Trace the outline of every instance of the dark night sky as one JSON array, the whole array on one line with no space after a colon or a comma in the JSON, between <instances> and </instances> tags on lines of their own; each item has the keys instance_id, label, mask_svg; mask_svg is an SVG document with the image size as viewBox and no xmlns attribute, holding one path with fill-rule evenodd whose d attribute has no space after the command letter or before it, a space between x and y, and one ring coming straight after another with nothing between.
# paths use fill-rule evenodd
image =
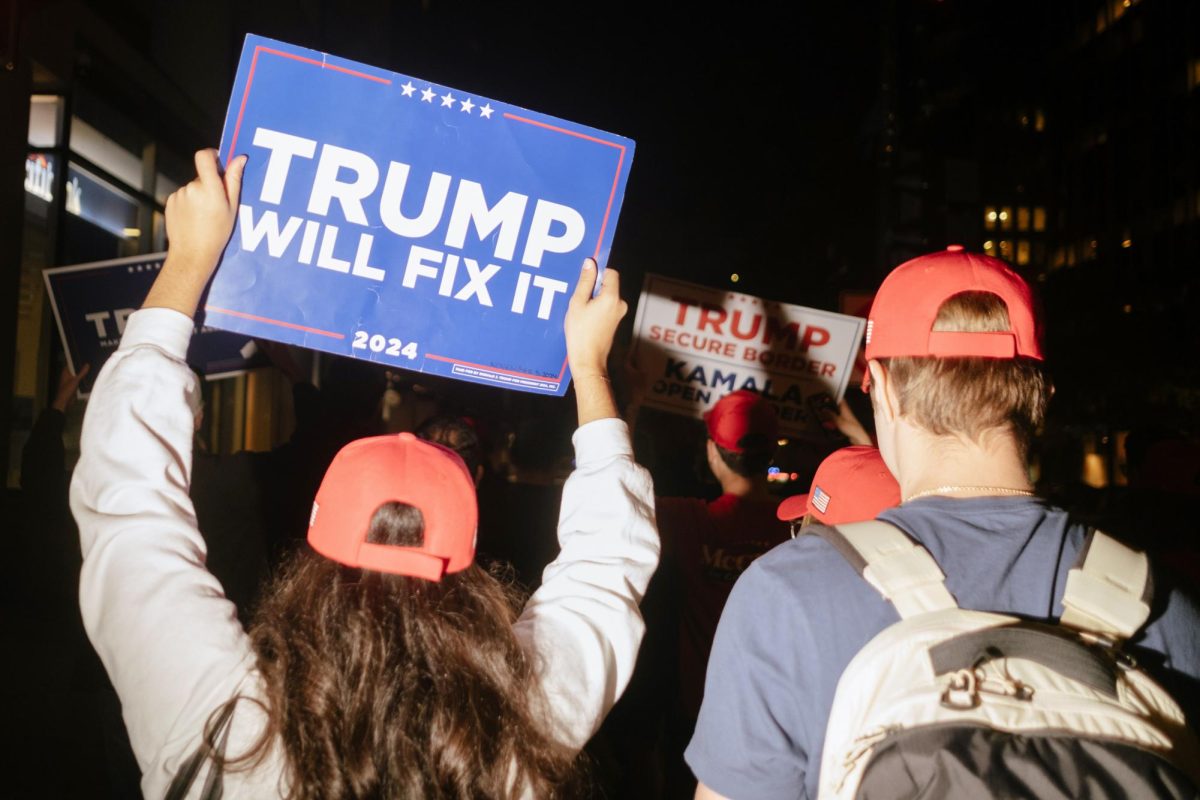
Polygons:
<instances>
[{"instance_id":1,"label":"dark night sky","mask_svg":"<svg viewBox=\"0 0 1200 800\"><path fill-rule=\"evenodd\" d=\"M271 36L496 98L635 138L637 149L611 262L628 273L633 293L643 272L656 271L724 287L733 271L743 276L736 289L779 299L832 308L841 285L836 268L847 265L858 273L874 269L875 182L859 129L877 95L879 30L871 5L813 2L771 11L730 4L708 12L695 5L670 14L647 5L480 2L434 2L424 11L419 3L392 3L389 31L357 23L335 3L247 3L229 21L237 43L246 31Z\"/></svg>"}]
</instances>

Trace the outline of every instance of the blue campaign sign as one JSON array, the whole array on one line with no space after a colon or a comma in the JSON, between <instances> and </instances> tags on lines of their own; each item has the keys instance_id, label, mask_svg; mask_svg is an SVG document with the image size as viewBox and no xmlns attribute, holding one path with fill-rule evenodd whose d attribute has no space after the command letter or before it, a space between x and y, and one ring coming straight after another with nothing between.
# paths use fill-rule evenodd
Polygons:
<instances>
[{"instance_id":1,"label":"blue campaign sign","mask_svg":"<svg viewBox=\"0 0 1200 800\"><path fill-rule=\"evenodd\" d=\"M43 275L62 342L72 371L76 372L85 364L91 364L91 371L81 385L81 393L88 394L99 369L119 344L128 316L140 307L164 262L165 252L78 265L44 269ZM189 346L188 361L192 368L209 378L223 377L269 363L250 336L198 326Z\"/></svg>"},{"instance_id":2,"label":"blue campaign sign","mask_svg":"<svg viewBox=\"0 0 1200 800\"><path fill-rule=\"evenodd\" d=\"M207 324L292 344L433 374L538 393L562 395L570 383L562 323L584 257L607 260L633 155L634 141L452 88L252 35L246 39L223 133L221 157L248 154L237 224L206 300Z\"/></svg>"}]
</instances>

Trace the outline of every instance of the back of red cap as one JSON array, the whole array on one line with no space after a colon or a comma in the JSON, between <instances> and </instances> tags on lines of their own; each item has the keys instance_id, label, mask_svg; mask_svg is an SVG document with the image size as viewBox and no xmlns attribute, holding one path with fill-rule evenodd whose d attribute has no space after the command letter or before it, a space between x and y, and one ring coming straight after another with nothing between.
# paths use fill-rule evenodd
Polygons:
<instances>
[{"instance_id":1,"label":"back of red cap","mask_svg":"<svg viewBox=\"0 0 1200 800\"><path fill-rule=\"evenodd\" d=\"M899 485L888 469L877 448L864 446L852 446L837 450L825 459L818 467L808 494L789 498L780 505L776 515L782 520L793 520L808 514L821 523L832 525L874 519L879 513L900 503L901 499Z\"/></svg>"},{"instance_id":2,"label":"back of red cap","mask_svg":"<svg viewBox=\"0 0 1200 800\"><path fill-rule=\"evenodd\" d=\"M307 539L316 552L345 565L439 581L443 574L461 571L473 563L477 517L477 503L474 484L461 459L448 449L406 433L356 440L342 449L331 462L314 502ZM405 547L367 542L371 520L378 508L388 502L406 503L420 510L424 521L424 537L421 546Z\"/></svg>"},{"instance_id":3,"label":"back of red cap","mask_svg":"<svg viewBox=\"0 0 1200 800\"><path fill-rule=\"evenodd\" d=\"M748 435L762 437L771 444L777 436L778 422L774 409L760 394L747 390L739 390L723 396L704 416L709 436L719 447L732 452L742 452L745 448L743 441Z\"/></svg>"},{"instance_id":4,"label":"back of red cap","mask_svg":"<svg viewBox=\"0 0 1200 800\"><path fill-rule=\"evenodd\" d=\"M899 266L890 273L879 288L869 315L866 333L866 356L867 360L902 356L1022 358L1043 359L1031 288L1024 280L1000 260L984 255L965 252L960 245L953 245L945 251L918 257ZM997 295L1006 304L1011 330L998 332L933 331L940 307L952 297L963 292L982 292Z\"/></svg>"}]
</instances>

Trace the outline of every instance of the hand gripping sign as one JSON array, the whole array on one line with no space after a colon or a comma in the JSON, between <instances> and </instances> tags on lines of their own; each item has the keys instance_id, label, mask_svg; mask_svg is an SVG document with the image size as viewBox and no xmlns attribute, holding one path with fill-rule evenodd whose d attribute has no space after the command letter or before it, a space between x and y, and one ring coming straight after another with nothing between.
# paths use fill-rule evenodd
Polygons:
<instances>
[{"instance_id":1,"label":"hand gripping sign","mask_svg":"<svg viewBox=\"0 0 1200 800\"><path fill-rule=\"evenodd\" d=\"M630 140L450 88L252 35L245 43L222 140L221 157L248 154L237 224L205 303L207 325L408 369L537 393L563 395L570 381L562 326L567 304L585 256L606 263L635 147Z\"/></svg>"},{"instance_id":2,"label":"hand gripping sign","mask_svg":"<svg viewBox=\"0 0 1200 800\"><path fill-rule=\"evenodd\" d=\"M781 432L795 435L818 435L821 429L814 407L821 400L838 402L844 394L865 324L863 319L755 297L648 274L645 281L636 316L633 358L646 381L645 405L689 416L700 416L726 394L743 388L762 394L776 409Z\"/></svg>"},{"instance_id":3,"label":"hand gripping sign","mask_svg":"<svg viewBox=\"0 0 1200 800\"><path fill-rule=\"evenodd\" d=\"M140 307L163 264L165 252L105 261L45 269L43 276L70 369L76 373L87 363L93 367L80 386L80 394L86 396L103 363L118 347L128 316ZM189 365L209 379L228 377L269 362L250 336L212 329L198 324L186 355Z\"/></svg>"}]
</instances>

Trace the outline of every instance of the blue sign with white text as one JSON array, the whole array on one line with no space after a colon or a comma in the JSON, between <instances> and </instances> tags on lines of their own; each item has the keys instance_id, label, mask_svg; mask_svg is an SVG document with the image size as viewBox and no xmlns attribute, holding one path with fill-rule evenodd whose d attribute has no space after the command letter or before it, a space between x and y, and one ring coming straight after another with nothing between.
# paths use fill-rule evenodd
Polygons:
<instances>
[{"instance_id":1,"label":"blue sign with white text","mask_svg":"<svg viewBox=\"0 0 1200 800\"><path fill-rule=\"evenodd\" d=\"M102 365L118 347L128 316L141 306L163 264L165 252L85 264L44 269L43 275L70 368L77 373L84 364L91 364L91 370L79 387L81 394L87 394ZM192 368L209 378L223 377L269 363L251 336L198 326L189 345L187 360Z\"/></svg>"},{"instance_id":2,"label":"blue sign with white text","mask_svg":"<svg viewBox=\"0 0 1200 800\"><path fill-rule=\"evenodd\" d=\"M562 396L570 382L562 324L584 257L594 257L603 268L609 252L634 151L634 141L454 89L252 35L246 39L223 133L221 158L248 154L237 224L207 298L205 324L387 365L531 392Z\"/></svg>"}]
</instances>

